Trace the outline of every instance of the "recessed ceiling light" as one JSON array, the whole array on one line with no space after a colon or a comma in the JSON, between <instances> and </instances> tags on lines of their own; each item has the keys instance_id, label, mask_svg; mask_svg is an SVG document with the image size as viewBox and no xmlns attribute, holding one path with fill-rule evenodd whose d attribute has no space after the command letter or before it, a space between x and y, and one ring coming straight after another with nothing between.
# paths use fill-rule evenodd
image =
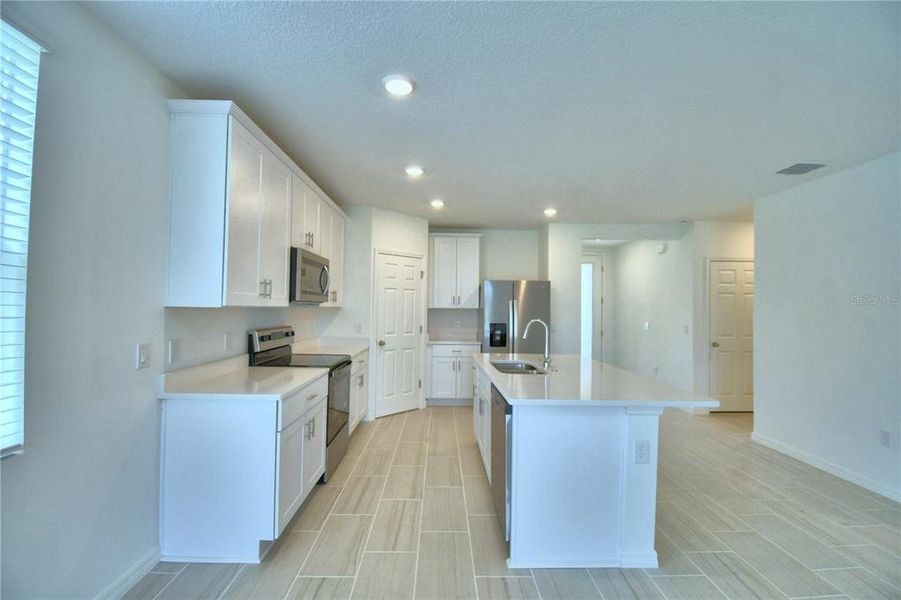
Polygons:
<instances>
[{"instance_id":1,"label":"recessed ceiling light","mask_svg":"<svg viewBox=\"0 0 901 600\"><path fill-rule=\"evenodd\" d=\"M412 164L406 167L405 171L408 176L412 178L416 178L421 177L424 173L424 169L420 165Z\"/></svg>"},{"instance_id":2,"label":"recessed ceiling light","mask_svg":"<svg viewBox=\"0 0 901 600\"><path fill-rule=\"evenodd\" d=\"M430 201L431 206L436 209L440 209L444 207L445 205L444 201L438 198L435 198Z\"/></svg>"},{"instance_id":3,"label":"recessed ceiling light","mask_svg":"<svg viewBox=\"0 0 901 600\"><path fill-rule=\"evenodd\" d=\"M397 97L404 97L412 94L415 86L413 80L403 75L396 74L387 76L382 80L386 91L390 94Z\"/></svg>"},{"instance_id":4,"label":"recessed ceiling light","mask_svg":"<svg viewBox=\"0 0 901 600\"><path fill-rule=\"evenodd\" d=\"M792 175L796 175L805 174L825 166L825 164L815 163L796 163L786 168L776 172L777 174Z\"/></svg>"},{"instance_id":5,"label":"recessed ceiling light","mask_svg":"<svg viewBox=\"0 0 901 600\"><path fill-rule=\"evenodd\" d=\"M551 207L544 209L544 214L548 217L552 217L556 215L558 211L554 208L549 208Z\"/></svg>"}]
</instances>

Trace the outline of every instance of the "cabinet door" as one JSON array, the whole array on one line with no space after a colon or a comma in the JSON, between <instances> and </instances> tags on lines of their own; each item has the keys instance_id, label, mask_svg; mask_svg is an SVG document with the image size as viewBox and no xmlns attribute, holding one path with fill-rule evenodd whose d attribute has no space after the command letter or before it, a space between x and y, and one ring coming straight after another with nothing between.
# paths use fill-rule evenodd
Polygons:
<instances>
[{"instance_id":1,"label":"cabinet door","mask_svg":"<svg viewBox=\"0 0 901 600\"><path fill-rule=\"evenodd\" d=\"M314 193L312 189L307 188L304 205L304 227L306 231L305 239L306 241L303 247L317 254L320 253L319 237L320 221L320 201L318 196Z\"/></svg>"},{"instance_id":2,"label":"cabinet door","mask_svg":"<svg viewBox=\"0 0 901 600\"><path fill-rule=\"evenodd\" d=\"M302 473L304 437L306 430L304 417L296 420L285 429L277 434L278 467L276 525L276 530L280 534L291 519L301 504L305 496Z\"/></svg>"},{"instance_id":3,"label":"cabinet door","mask_svg":"<svg viewBox=\"0 0 901 600\"><path fill-rule=\"evenodd\" d=\"M470 238L457 238L456 251L456 274L457 308L479 308L480 300L480 239L476 237Z\"/></svg>"},{"instance_id":4,"label":"cabinet door","mask_svg":"<svg viewBox=\"0 0 901 600\"><path fill-rule=\"evenodd\" d=\"M456 378L457 374L456 369L457 359L449 357L432 357L430 378L431 382L431 398L452 398L456 397Z\"/></svg>"},{"instance_id":5,"label":"cabinet door","mask_svg":"<svg viewBox=\"0 0 901 600\"><path fill-rule=\"evenodd\" d=\"M308 186L296 175L292 173L292 181L291 190L292 196L291 219L291 245L295 247L306 248L306 235L307 231L304 224L305 212L305 202Z\"/></svg>"},{"instance_id":6,"label":"cabinet door","mask_svg":"<svg viewBox=\"0 0 901 600\"><path fill-rule=\"evenodd\" d=\"M327 399L323 399L314 408L310 409L302 420L310 425L305 430L303 449L303 476L304 496L308 493L315 485L324 472L326 456L326 421Z\"/></svg>"},{"instance_id":7,"label":"cabinet door","mask_svg":"<svg viewBox=\"0 0 901 600\"><path fill-rule=\"evenodd\" d=\"M457 279L456 272L457 252L456 248L457 242L456 238L444 237L434 237L432 249L432 295L430 308L455 308L457 304Z\"/></svg>"},{"instance_id":8,"label":"cabinet door","mask_svg":"<svg viewBox=\"0 0 901 600\"><path fill-rule=\"evenodd\" d=\"M474 359L470 358L457 358L457 374L456 398L472 398L473 394L474 374L473 375L474 363Z\"/></svg>"},{"instance_id":9,"label":"cabinet door","mask_svg":"<svg viewBox=\"0 0 901 600\"><path fill-rule=\"evenodd\" d=\"M330 205L320 199L320 212L319 235L321 239L319 241L319 254L325 258L331 259L333 254L332 249L332 223L334 212Z\"/></svg>"},{"instance_id":10,"label":"cabinet door","mask_svg":"<svg viewBox=\"0 0 901 600\"><path fill-rule=\"evenodd\" d=\"M332 248L332 255L330 259L330 268L331 280L330 305L335 306L343 306L344 274L345 267L344 256L345 230L345 219L337 213L332 213L332 236L331 240Z\"/></svg>"},{"instance_id":11,"label":"cabinet door","mask_svg":"<svg viewBox=\"0 0 901 600\"><path fill-rule=\"evenodd\" d=\"M262 165L262 191L263 205L260 240L261 273L264 280L269 280L265 305L288 306L288 280L289 250L291 227L290 219L291 191L291 172L276 156L264 149Z\"/></svg>"},{"instance_id":12,"label":"cabinet door","mask_svg":"<svg viewBox=\"0 0 901 600\"><path fill-rule=\"evenodd\" d=\"M223 304L229 306L254 306L262 304L264 286L260 270L260 228L262 205L261 192L263 147L243 126L232 119L230 123L229 178L226 225L227 229L225 254L226 258Z\"/></svg>"}]
</instances>

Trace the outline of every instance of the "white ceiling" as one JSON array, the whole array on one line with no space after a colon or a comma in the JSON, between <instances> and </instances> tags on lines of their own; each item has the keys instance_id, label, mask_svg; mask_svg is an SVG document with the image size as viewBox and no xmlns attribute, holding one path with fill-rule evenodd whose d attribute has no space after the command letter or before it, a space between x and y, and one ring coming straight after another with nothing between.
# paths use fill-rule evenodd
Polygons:
<instances>
[{"instance_id":1,"label":"white ceiling","mask_svg":"<svg viewBox=\"0 0 901 600\"><path fill-rule=\"evenodd\" d=\"M557 222L662 222L686 219L749 219L752 199L894 151L899 147L899 5L888 3L317 3L91 2L91 9L194 98L232 98L341 205L373 205L426 217L440 226L533 227L545 222L544 207L558 207ZM406 73L418 83L416 94L402 101L386 96L380 80L389 73ZM796 162L823 162L828 167L804 176L775 175L776 171ZM423 165L427 174L419 181L407 180L402 168L413 161ZM443 211L432 211L427 201L438 195L448 203Z\"/></svg>"}]
</instances>

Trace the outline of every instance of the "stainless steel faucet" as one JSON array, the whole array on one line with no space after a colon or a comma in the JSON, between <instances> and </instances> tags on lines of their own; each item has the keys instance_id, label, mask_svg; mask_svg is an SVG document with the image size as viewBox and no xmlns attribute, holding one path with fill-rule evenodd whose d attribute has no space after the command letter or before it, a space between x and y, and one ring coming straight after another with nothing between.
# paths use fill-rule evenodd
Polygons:
<instances>
[{"instance_id":1,"label":"stainless steel faucet","mask_svg":"<svg viewBox=\"0 0 901 600\"><path fill-rule=\"evenodd\" d=\"M544 326L545 334L544 366L547 370L550 366L551 362L549 351L549 329L547 324L542 319L532 319L527 324L523 333L523 339L527 339L530 327L537 322Z\"/></svg>"}]
</instances>

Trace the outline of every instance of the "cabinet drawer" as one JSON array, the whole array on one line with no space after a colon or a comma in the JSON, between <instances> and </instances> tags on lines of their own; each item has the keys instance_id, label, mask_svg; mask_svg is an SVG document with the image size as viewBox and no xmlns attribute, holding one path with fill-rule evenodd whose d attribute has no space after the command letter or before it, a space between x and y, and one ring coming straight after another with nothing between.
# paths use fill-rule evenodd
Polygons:
<instances>
[{"instance_id":1,"label":"cabinet drawer","mask_svg":"<svg viewBox=\"0 0 901 600\"><path fill-rule=\"evenodd\" d=\"M280 402L277 428L280 432L303 415L311 408L328 396L328 375L326 374Z\"/></svg>"},{"instance_id":2,"label":"cabinet drawer","mask_svg":"<svg viewBox=\"0 0 901 600\"><path fill-rule=\"evenodd\" d=\"M473 353L479 352L480 346L476 344L446 345L447 344L434 344L431 348L432 356L441 357L464 358L471 358Z\"/></svg>"}]
</instances>

